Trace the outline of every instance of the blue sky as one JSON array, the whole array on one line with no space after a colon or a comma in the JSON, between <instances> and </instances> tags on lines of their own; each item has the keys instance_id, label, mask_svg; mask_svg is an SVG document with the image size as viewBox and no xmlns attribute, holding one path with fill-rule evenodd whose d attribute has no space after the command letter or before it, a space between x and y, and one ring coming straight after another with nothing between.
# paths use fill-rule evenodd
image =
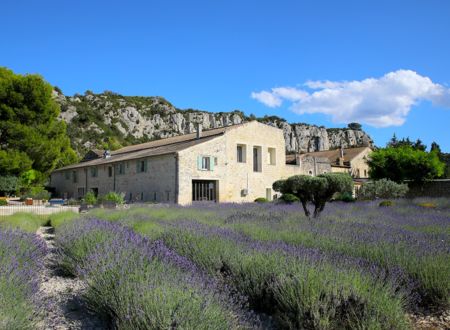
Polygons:
<instances>
[{"instance_id":1,"label":"blue sky","mask_svg":"<svg viewBox=\"0 0 450 330\"><path fill-rule=\"evenodd\" d=\"M0 43L0 65L8 67L18 73L38 73L51 83L58 86L67 94L82 93L88 89L97 92L111 90L126 95L163 96L179 108L196 108L211 111L229 111L237 109L260 116L267 114L283 117L292 122L304 122L331 127L345 126L348 121L360 121L380 147L395 133L400 137L421 138L427 145L436 140L444 151L450 152L450 0L337 1L333 0L225 1L39 1L3 0L0 4L2 39Z\"/></svg>"}]
</instances>

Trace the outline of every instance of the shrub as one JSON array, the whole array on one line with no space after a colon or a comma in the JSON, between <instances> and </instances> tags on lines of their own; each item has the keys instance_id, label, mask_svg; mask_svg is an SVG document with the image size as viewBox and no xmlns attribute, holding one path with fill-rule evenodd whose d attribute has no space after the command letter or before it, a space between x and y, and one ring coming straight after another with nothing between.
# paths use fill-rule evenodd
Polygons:
<instances>
[{"instance_id":1,"label":"shrub","mask_svg":"<svg viewBox=\"0 0 450 330\"><path fill-rule=\"evenodd\" d=\"M379 198L400 198L405 196L408 191L408 187L407 184L399 184L395 182L388 179L383 179L375 181L366 183L362 186L358 192L358 199L362 199L371 200Z\"/></svg>"},{"instance_id":2,"label":"shrub","mask_svg":"<svg viewBox=\"0 0 450 330\"><path fill-rule=\"evenodd\" d=\"M8 194L13 194L20 190L21 186L19 178L18 178L14 176L0 176L0 193L3 194L10 195Z\"/></svg>"},{"instance_id":3,"label":"shrub","mask_svg":"<svg viewBox=\"0 0 450 330\"><path fill-rule=\"evenodd\" d=\"M97 202L97 198L93 192L91 191L87 193L84 198L84 202L89 205L95 205Z\"/></svg>"},{"instance_id":4,"label":"shrub","mask_svg":"<svg viewBox=\"0 0 450 330\"><path fill-rule=\"evenodd\" d=\"M382 200L379 204L380 207L389 207L394 205L393 201L387 200L383 201Z\"/></svg>"},{"instance_id":5,"label":"shrub","mask_svg":"<svg viewBox=\"0 0 450 330\"><path fill-rule=\"evenodd\" d=\"M335 196L335 200L339 201L348 202L354 202L355 200L352 193L348 192L344 192L342 193L338 193L336 197Z\"/></svg>"},{"instance_id":6,"label":"shrub","mask_svg":"<svg viewBox=\"0 0 450 330\"><path fill-rule=\"evenodd\" d=\"M267 199L263 197L258 197L260 198L256 198L254 201L254 202L259 203L267 203L268 201Z\"/></svg>"},{"instance_id":7,"label":"shrub","mask_svg":"<svg viewBox=\"0 0 450 330\"><path fill-rule=\"evenodd\" d=\"M31 198L37 200L49 200L51 195L48 191L44 189L45 188L41 186L31 187L30 189L23 197L27 198Z\"/></svg>"},{"instance_id":8,"label":"shrub","mask_svg":"<svg viewBox=\"0 0 450 330\"><path fill-rule=\"evenodd\" d=\"M294 195L289 193L284 193L280 198L280 200L288 204L293 204L291 203L299 202L299 198Z\"/></svg>"},{"instance_id":9,"label":"shrub","mask_svg":"<svg viewBox=\"0 0 450 330\"><path fill-rule=\"evenodd\" d=\"M353 191L353 181L350 175L345 173L324 173L316 177L312 177L307 175L295 175L290 177L286 180L279 180L273 183L273 189L284 194L288 193L293 194L298 197L302 205L305 214L308 218L310 216L310 212L307 207L307 203L311 202L314 206L314 217L318 217L320 213L324 210L326 202L330 201L335 194L339 192L349 192Z\"/></svg>"},{"instance_id":10,"label":"shrub","mask_svg":"<svg viewBox=\"0 0 450 330\"><path fill-rule=\"evenodd\" d=\"M30 233L25 233L19 230L0 229L0 329L31 329L35 328L32 321L34 315L34 311L44 307L38 295L40 278L43 269L43 265L42 261L46 253L45 243L41 240L37 240L35 235Z\"/></svg>"},{"instance_id":11,"label":"shrub","mask_svg":"<svg viewBox=\"0 0 450 330\"><path fill-rule=\"evenodd\" d=\"M121 205L125 203L124 196L124 194L122 193L110 192L104 195L100 198L101 202L112 202L118 205Z\"/></svg>"},{"instance_id":12,"label":"shrub","mask_svg":"<svg viewBox=\"0 0 450 330\"><path fill-rule=\"evenodd\" d=\"M0 199L0 206L7 206L8 204L7 200L3 199Z\"/></svg>"},{"instance_id":13,"label":"shrub","mask_svg":"<svg viewBox=\"0 0 450 330\"><path fill-rule=\"evenodd\" d=\"M424 203L420 203L417 205L425 208L435 208L438 206L434 203L430 202L422 202Z\"/></svg>"}]
</instances>

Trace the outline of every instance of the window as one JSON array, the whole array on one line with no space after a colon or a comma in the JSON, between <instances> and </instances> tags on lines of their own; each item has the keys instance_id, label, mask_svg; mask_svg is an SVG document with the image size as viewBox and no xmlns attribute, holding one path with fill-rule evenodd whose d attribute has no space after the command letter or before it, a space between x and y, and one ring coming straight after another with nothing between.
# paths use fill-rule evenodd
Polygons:
<instances>
[{"instance_id":1,"label":"window","mask_svg":"<svg viewBox=\"0 0 450 330\"><path fill-rule=\"evenodd\" d=\"M117 165L118 169L118 174L121 175L125 174L125 164L123 163L121 163Z\"/></svg>"},{"instance_id":2,"label":"window","mask_svg":"<svg viewBox=\"0 0 450 330\"><path fill-rule=\"evenodd\" d=\"M166 191L166 201L169 202L170 200L170 191Z\"/></svg>"},{"instance_id":3,"label":"window","mask_svg":"<svg viewBox=\"0 0 450 330\"><path fill-rule=\"evenodd\" d=\"M262 171L261 156L261 147L253 147L253 168L254 172L260 172Z\"/></svg>"},{"instance_id":4,"label":"window","mask_svg":"<svg viewBox=\"0 0 450 330\"><path fill-rule=\"evenodd\" d=\"M79 189L78 187L78 198L83 198L84 196L84 187L80 187Z\"/></svg>"},{"instance_id":5,"label":"window","mask_svg":"<svg viewBox=\"0 0 450 330\"><path fill-rule=\"evenodd\" d=\"M217 163L217 159L216 157L204 156L198 156L197 162L198 168L199 170L208 171L213 171L214 167Z\"/></svg>"},{"instance_id":6,"label":"window","mask_svg":"<svg viewBox=\"0 0 450 330\"><path fill-rule=\"evenodd\" d=\"M269 201L273 200L272 199L272 189L270 188L266 188L266 199Z\"/></svg>"},{"instance_id":7,"label":"window","mask_svg":"<svg viewBox=\"0 0 450 330\"><path fill-rule=\"evenodd\" d=\"M276 149L274 148L268 148L268 155L267 153L268 159L268 164L271 165L276 165Z\"/></svg>"},{"instance_id":8,"label":"window","mask_svg":"<svg viewBox=\"0 0 450 330\"><path fill-rule=\"evenodd\" d=\"M76 171L73 171L72 174L73 183L77 183L78 182L77 173Z\"/></svg>"},{"instance_id":9,"label":"window","mask_svg":"<svg viewBox=\"0 0 450 330\"><path fill-rule=\"evenodd\" d=\"M136 161L136 172L139 173L147 172L147 160L140 160Z\"/></svg>"},{"instance_id":10,"label":"window","mask_svg":"<svg viewBox=\"0 0 450 330\"><path fill-rule=\"evenodd\" d=\"M367 177L367 170L364 170L364 177Z\"/></svg>"},{"instance_id":11,"label":"window","mask_svg":"<svg viewBox=\"0 0 450 330\"><path fill-rule=\"evenodd\" d=\"M98 171L97 167L92 167L90 168L91 176L92 177L97 177L98 175Z\"/></svg>"},{"instance_id":12,"label":"window","mask_svg":"<svg viewBox=\"0 0 450 330\"><path fill-rule=\"evenodd\" d=\"M357 178L360 178L360 169L357 169Z\"/></svg>"},{"instance_id":13,"label":"window","mask_svg":"<svg viewBox=\"0 0 450 330\"><path fill-rule=\"evenodd\" d=\"M64 173L66 181L67 180L71 179L70 178L70 172L69 171L65 171Z\"/></svg>"},{"instance_id":14,"label":"window","mask_svg":"<svg viewBox=\"0 0 450 330\"><path fill-rule=\"evenodd\" d=\"M237 147L237 162L240 163L245 163L246 161L246 146L241 144L238 144Z\"/></svg>"},{"instance_id":15,"label":"window","mask_svg":"<svg viewBox=\"0 0 450 330\"><path fill-rule=\"evenodd\" d=\"M205 170L209 170L210 168L210 158L208 157L203 157L202 160L202 169Z\"/></svg>"},{"instance_id":16,"label":"window","mask_svg":"<svg viewBox=\"0 0 450 330\"><path fill-rule=\"evenodd\" d=\"M108 177L112 177L113 175L113 170L112 166L109 166L108 169Z\"/></svg>"},{"instance_id":17,"label":"window","mask_svg":"<svg viewBox=\"0 0 450 330\"><path fill-rule=\"evenodd\" d=\"M311 169L309 172L310 177L311 176L313 176L313 173Z\"/></svg>"}]
</instances>

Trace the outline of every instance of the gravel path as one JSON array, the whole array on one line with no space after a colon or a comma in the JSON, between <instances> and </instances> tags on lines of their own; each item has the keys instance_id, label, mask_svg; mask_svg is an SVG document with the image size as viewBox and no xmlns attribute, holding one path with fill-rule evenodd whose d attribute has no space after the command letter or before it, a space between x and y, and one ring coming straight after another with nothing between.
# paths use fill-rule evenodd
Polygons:
<instances>
[{"instance_id":1,"label":"gravel path","mask_svg":"<svg viewBox=\"0 0 450 330\"><path fill-rule=\"evenodd\" d=\"M41 282L40 295L46 303L46 310L42 312L41 319L36 325L36 329L41 330L65 330L86 329L99 330L108 329L107 325L100 319L88 310L81 297L84 289L83 283L80 279L61 276L57 266L57 255L55 251L54 240L54 228L50 227L40 227L36 234L44 239L50 251L44 260L45 268L41 276Z\"/></svg>"}]
</instances>

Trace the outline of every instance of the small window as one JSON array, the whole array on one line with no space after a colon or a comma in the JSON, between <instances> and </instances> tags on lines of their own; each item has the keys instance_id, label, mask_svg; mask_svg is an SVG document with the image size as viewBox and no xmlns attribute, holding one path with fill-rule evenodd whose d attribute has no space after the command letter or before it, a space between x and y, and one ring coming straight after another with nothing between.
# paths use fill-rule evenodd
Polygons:
<instances>
[{"instance_id":1,"label":"small window","mask_svg":"<svg viewBox=\"0 0 450 330\"><path fill-rule=\"evenodd\" d=\"M364 177L367 177L367 170L364 170Z\"/></svg>"},{"instance_id":2,"label":"small window","mask_svg":"<svg viewBox=\"0 0 450 330\"><path fill-rule=\"evenodd\" d=\"M313 173L311 169L309 172L310 177L311 176L313 176Z\"/></svg>"},{"instance_id":3,"label":"small window","mask_svg":"<svg viewBox=\"0 0 450 330\"><path fill-rule=\"evenodd\" d=\"M98 175L98 171L97 167L92 167L90 168L91 176L92 177L97 177Z\"/></svg>"},{"instance_id":4,"label":"small window","mask_svg":"<svg viewBox=\"0 0 450 330\"><path fill-rule=\"evenodd\" d=\"M202 169L205 170L209 170L210 168L210 158L208 157L203 157L202 160Z\"/></svg>"},{"instance_id":5,"label":"small window","mask_svg":"<svg viewBox=\"0 0 450 330\"><path fill-rule=\"evenodd\" d=\"M72 173L73 183L77 183L78 181L77 175L77 171L73 171Z\"/></svg>"},{"instance_id":6,"label":"small window","mask_svg":"<svg viewBox=\"0 0 450 330\"><path fill-rule=\"evenodd\" d=\"M125 165L124 163L120 163L119 165L118 163L118 174L121 175L125 174Z\"/></svg>"},{"instance_id":7,"label":"small window","mask_svg":"<svg viewBox=\"0 0 450 330\"><path fill-rule=\"evenodd\" d=\"M237 162L240 163L245 163L246 161L246 149L245 145L239 145L241 144L237 145Z\"/></svg>"},{"instance_id":8,"label":"small window","mask_svg":"<svg viewBox=\"0 0 450 330\"><path fill-rule=\"evenodd\" d=\"M268 164L271 165L276 165L276 149L274 148L268 148Z\"/></svg>"},{"instance_id":9,"label":"small window","mask_svg":"<svg viewBox=\"0 0 450 330\"><path fill-rule=\"evenodd\" d=\"M170 191L166 191L166 201L169 202L170 200Z\"/></svg>"},{"instance_id":10,"label":"small window","mask_svg":"<svg viewBox=\"0 0 450 330\"><path fill-rule=\"evenodd\" d=\"M70 172L69 171L65 171L64 173L66 181L67 180L71 179L70 178Z\"/></svg>"},{"instance_id":11,"label":"small window","mask_svg":"<svg viewBox=\"0 0 450 330\"><path fill-rule=\"evenodd\" d=\"M154 192L153 197L153 201L157 201L157 192Z\"/></svg>"},{"instance_id":12,"label":"small window","mask_svg":"<svg viewBox=\"0 0 450 330\"><path fill-rule=\"evenodd\" d=\"M147 172L147 161L145 160L138 160L136 163L136 172L139 173Z\"/></svg>"},{"instance_id":13,"label":"small window","mask_svg":"<svg viewBox=\"0 0 450 330\"><path fill-rule=\"evenodd\" d=\"M112 166L109 166L108 169L108 177L112 177L113 175L113 170Z\"/></svg>"},{"instance_id":14,"label":"small window","mask_svg":"<svg viewBox=\"0 0 450 330\"><path fill-rule=\"evenodd\" d=\"M217 160L213 158L215 158L216 157L204 156L198 156L197 163L199 171L200 170L206 171L204 170L212 171L214 170L214 166L217 164Z\"/></svg>"},{"instance_id":15,"label":"small window","mask_svg":"<svg viewBox=\"0 0 450 330\"><path fill-rule=\"evenodd\" d=\"M261 158L262 151L261 153L262 149L261 147L255 147L257 146L253 147L253 171L256 172L261 172L262 170L262 161L261 163L262 157Z\"/></svg>"}]
</instances>

